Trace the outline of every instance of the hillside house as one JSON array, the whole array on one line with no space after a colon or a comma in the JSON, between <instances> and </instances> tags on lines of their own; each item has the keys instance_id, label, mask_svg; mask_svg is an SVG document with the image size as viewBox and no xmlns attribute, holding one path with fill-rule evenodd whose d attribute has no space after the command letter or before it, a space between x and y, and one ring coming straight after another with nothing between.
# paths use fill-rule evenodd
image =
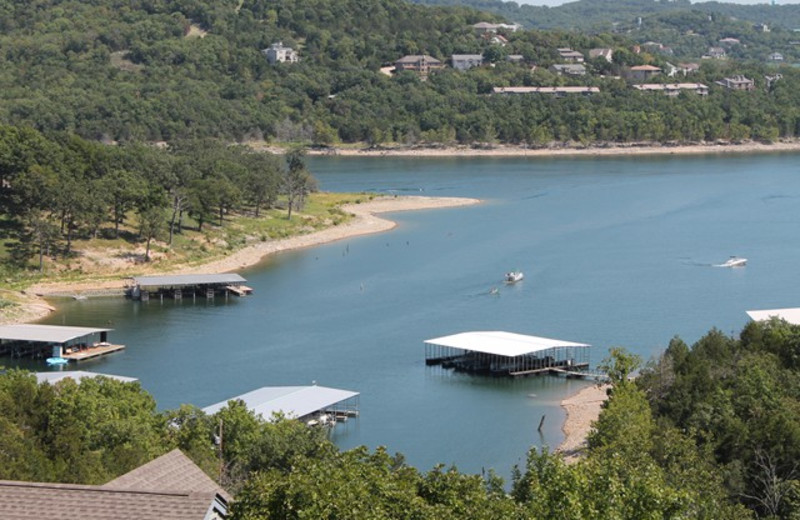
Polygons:
<instances>
[{"instance_id":1,"label":"hillside house","mask_svg":"<svg viewBox=\"0 0 800 520\"><path fill-rule=\"evenodd\" d=\"M523 55L519 54L511 54L506 57L506 60L512 63L518 64L522 64L526 62Z\"/></svg>"},{"instance_id":2,"label":"hillside house","mask_svg":"<svg viewBox=\"0 0 800 520\"><path fill-rule=\"evenodd\" d=\"M675 65L671 63L667 62L665 62L665 66L663 71L665 75L672 78L673 77L679 72L679 68Z\"/></svg>"},{"instance_id":3,"label":"hillside house","mask_svg":"<svg viewBox=\"0 0 800 520\"><path fill-rule=\"evenodd\" d=\"M725 37L727 38L720 39L719 42L720 43L724 45L737 45L741 43L739 39L731 37Z\"/></svg>"},{"instance_id":4,"label":"hillside house","mask_svg":"<svg viewBox=\"0 0 800 520\"><path fill-rule=\"evenodd\" d=\"M568 64L557 64L553 65L548 69L552 72L558 75L578 77L585 76L587 72L585 66L581 64L575 64L572 63Z\"/></svg>"},{"instance_id":5,"label":"hillside house","mask_svg":"<svg viewBox=\"0 0 800 520\"><path fill-rule=\"evenodd\" d=\"M523 27L519 24L492 23L486 22L480 22L472 25L473 30L479 34L503 32L515 32Z\"/></svg>"},{"instance_id":6,"label":"hillside house","mask_svg":"<svg viewBox=\"0 0 800 520\"><path fill-rule=\"evenodd\" d=\"M444 64L439 60L428 55L407 55L395 62L395 69L397 73L405 71L413 72L423 78L427 77L430 72L444 68Z\"/></svg>"},{"instance_id":7,"label":"hillside house","mask_svg":"<svg viewBox=\"0 0 800 520\"><path fill-rule=\"evenodd\" d=\"M635 81L646 81L656 75L661 73L662 69L658 67L651 65L640 65L631 67L628 74L629 78Z\"/></svg>"},{"instance_id":8,"label":"hillside house","mask_svg":"<svg viewBox=\"0 0 800 520\"><path fill-rule=\"evenodd\" d=\"M603 58L610 63L613 63L613 49L609 48L594 48L589 51L589 55L590 59L599 58L597 57Z\"/></svg>"},{"instance_id":9,"label":"hillside house","mask_svg":"<svg viewBox=\"0 0 800 520\"><path fill-rule=\"evenodd\" d=\"M700 58L705 59L724 59L727 57L725 49L721 47L709 47L707 53Z\"/></svg>"},{"instance_id":10,"label":"hillside house","mask_svg":"<svg viewBox=\"0 0 800 520\"><path fill-rule=\"evenodd\" d=\"M269 48L261 50L266 57L266 58L271 65L275 65L277 63L295 63L299 61L298 53L290 47L284 46L282 42L273 43Z\"/></svg>"},{"instance_id":11,"label":"hillside house","mask_svg":"<svg viewBox=\"0 0 800 520\"><path fill-rule=\"evenodd\" d=\"M600 92L599 87L573 86L564 86L562 87L493 87L493 93L496 94L549 94L558 97L575 94L587 96Z\"/></svg>"},{"instance_id":12,"label":"hillside house","mask_svg":"<svg viewBox=\"0 0 800 520\"><path fill-rule=\"evenodd\" d=\"M764 23L753 24L753 29L759 32L765 33L770 32L770 29L768 25Z\"/></svg>"},{"instance_id":13,"label":"hillside house","mask_svg":"<svg viewBox=\"0 0 800 520\"><path fill-rule=\"evenodd\" d=\"M736 76L723 78L724 79L716 82L716 83L730 90L753 91L755 88L754 80L749 79L742 75L734 75Z\"/></svg>"},{"instance_id":14,"label":"hillside house","mask_svg":"<svg viewBox=\"0 0 800 520\"><path fill-rule=\"evenodd\" d=\"M770 90L775 82L780 81L778 80L784 79L783 78L782 74L778 73L779 74L771 75L766 75L765 77L767 90Z\"/></svg>"},{"instance_id":15,"label":"hillside house","mask_svg":"<svg viewBox=\"0 0 800 520\"><path fill-rule=\"evenodd\" d=\"M451 59L452 67L457 70L464 71L476 67L480 67L483 63L484 57L480 54L452 54Z\"/></svg>"},{"instance_id":16,"label":"hillside house","mask_svg":"<svg viewBox=\"0 0 800 520\"><path fill-rule=\"evenodd\" d=\"M567 63L584 63L584 56L582 53L573 50L569 48L558 48L558 52L562 60Z\"/></svg>"},{"instance_id":17,"label":"hillside house","mask_svg":"<svg viewBox=\"0 0 800 520\"><path fill-rule=\"evenodd\" d=\"M772 62L782 62L784 61L784 57L781 53L777 52L773 52L768 56L768 60Z\"/></svg>"},{"instance_id":18,"label":"hillside house","mask_svg":"<svg viewBox=\"0 0 800 520\"><path fill-rule=\"evenodd\" d=\"M674 50L670 47L666 46L659 42L649 41L641 44L641 48L643 48L648 52L653 53L655 52L663 54L667 54L672 55Z\"/></svg>"},{"instance_id":19,"label":"hillside house","mask_svg":"<svg viewBox=\"0 0 800 520\"><path fill-rule=\"evenodd\" d=\"M671 84L641 84L633 85L633 88L640 91L649 92L660 92L669 97L677 96L682 92L688 92L703 96L708 95L708 88L706 85L699 83L675 83Z\"/></svg>"},{"instance_id":20,"label":"hillside house","mask_svg":"<svg viewBox=\"0 0 800 520\"><path fill-rule=\"evenodd\" d=\"M700 68L700 65L696 63L678 63L679 71L684 75L692 74L698 72Z\"/></svg>"},{"instance_id":21,"label":"hillside house","mask_svg":"<svg viewBox=\"0 0 800 520\"><path fill-rule=\"evenodd\" d=\"M483 35L483 38L487 40L490 44L495 45L499 45L504 47L508 42L507 38L500 34L493 34L487 33Z\"/></svg>"}]
</instances>

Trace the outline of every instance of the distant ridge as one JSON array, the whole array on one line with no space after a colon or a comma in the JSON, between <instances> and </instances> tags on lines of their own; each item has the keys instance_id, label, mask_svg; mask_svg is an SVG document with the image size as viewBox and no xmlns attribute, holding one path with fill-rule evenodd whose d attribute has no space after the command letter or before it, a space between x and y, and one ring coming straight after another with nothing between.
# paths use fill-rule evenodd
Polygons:
<instances>
[{"instance_id":1,"label":"distant ridge","mask_svg":"<svg viewBox=\"0 0 800 520\"><path fill-rule=\"evenodd\" d=\"M719 2L692 3L687 0L677 0L660 2L653 0L579 0L554 7L525 5L497 0L408 0L412 3L441 6L465 6L500 15L529 29L560 29L601 30L608 29L611 24L622 22L627 23L642 17L665 13L672 13L696 11L721 15L755 23L765 23L772 26L792 29L800 27L800 4L774 5L767 4L747 5Z\"/></svg>"}]
</instances>

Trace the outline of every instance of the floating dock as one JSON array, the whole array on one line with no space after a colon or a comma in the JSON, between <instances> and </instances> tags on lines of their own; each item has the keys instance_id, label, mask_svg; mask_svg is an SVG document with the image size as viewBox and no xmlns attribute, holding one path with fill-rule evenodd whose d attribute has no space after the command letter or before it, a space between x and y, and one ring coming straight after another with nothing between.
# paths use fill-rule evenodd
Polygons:
<instances>
[{"instance_id":1,"label":"floating dock","mask_svg":"<svg viewBox=\"0 0 800 520\"><path fill-rule=\"evenodd\" d=\"M478 331L462 333L426 340L425 344L426 350L425 354L426 366L438 365L444 368L476 374L499 376L525 376L551 373L555 370L576 374L589 368L589 351L590 345L542 337L525 335L501 331Z\"/></svg>"},{"instance_id":2,"label":"floating dock","mask_svg":"<svg viewBox=\"0 0 800 520\"><path fill-rule=\"evenodd\" d=\"M767 321L773 318L786 321L788 323L794 325L800 325L800 308L780 308L782 309L760 310L756 310L746 311L750 318L755 321Z\"/></svg>"},{"instance_id":3,"label":"floating dock","mask_svg":"<svg viewBox=\"0 0 800 520\"><path fill-rule=\"evenodd\" d=\"M338 421L345 421L349 418L359 416L358 405L359 393L351 391L314 385L308 386L264 387L203 408L204 412L210 415L215 413L224 407L232 400L242 400L249 410L266 420L270 420L276 414L282 414L289 418L294 418L305 422L310 425L325 425L332 426Z\"/></svg>"},{"instance_id":4,"label":"floating dock","mask_svg":"<svg viewBox=\"0 0 800 520\"><path fill-rule=\"evenodd\" d=\"M226 297L230 294L241 296L252 294L253 289L244 285L246 280L238 274L232 273L225 274L201 274L150 276L133 277L126 293L130 298L145 301L156 298L163 301L164 297L179 300L186 298L196 299L198 297L212 299L221 294Z\"/></svg>"}]
</instances>

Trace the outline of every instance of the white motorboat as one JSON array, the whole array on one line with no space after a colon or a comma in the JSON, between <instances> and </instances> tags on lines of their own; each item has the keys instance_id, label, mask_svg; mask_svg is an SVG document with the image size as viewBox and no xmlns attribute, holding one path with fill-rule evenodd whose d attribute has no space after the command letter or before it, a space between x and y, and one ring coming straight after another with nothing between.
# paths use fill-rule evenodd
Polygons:
<instances>
[{"instance_id":1,"label":"white motorboat","mask_svg":"<svg viewBox=\"0 0 800 520\"><path fill-rule=\"evenodd\" d=\"M505 283L515 283L520 281L524 279L524 274L520 271L512 271L505 274L504 279Z\"/></svg>"},{"instance_id":2,"label":"white motorboat","mask_svg":"<svg viewBox=\"0 0 800 520\"><path fill-rule=\"evenodd\" d=\"M731 268L738 267L744 267L747 263L747 259L735 256L731 256L727 261L721 264L718 264L718 267L727 267Z\"/></svg>"}]
</instances>

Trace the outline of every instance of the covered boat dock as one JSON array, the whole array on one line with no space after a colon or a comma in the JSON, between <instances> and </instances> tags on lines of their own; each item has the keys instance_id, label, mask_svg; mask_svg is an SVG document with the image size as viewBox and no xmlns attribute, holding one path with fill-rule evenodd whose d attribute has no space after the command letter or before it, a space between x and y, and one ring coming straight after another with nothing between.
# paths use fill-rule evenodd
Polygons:
<instances>
[{"instance_id":1,"label":"covered boat dock","mask_svg":"<svg viewBox=\"0 0 800 520\"><path fill-rule=\"evenodd\" d=\"M39 372L35 373L36 378L38 383L46 382L50 384L55 384L65 379L73 379L76 383L80 383L84 379L89 378L104 377L116 380L122 382L135 382L139 379L130 377L90 372L86 371L79 371L61 371Z\"/></svg>"},{"instance_id":2,"label":"covered boat dock","mask_svg":"<svg viewBox=\"0 0 800 520\"><path fill-rule=\"evenodd\" d=\"M275 413L283 413L285 416L303 421L310 425L321 424L334 424L338 421L345 421L350 417L358 417L358 401L359 393L350 391L320 386L304 386L263 387L230 399L243 401L249 410L269 421ZM227 405L228 400L203 408L204 412L210 415L215 413Z\"/></svg>"},{"instance_id":3,"label":"covered boat dock","mask_svg":"<svg viewBox=\"0 0 800 520\"><path fill-rule=\"evenodd\" d=\"M782 309L762 310L756 310L746 311L749 317L755 321L766 321L775 318L783 320L792 325L800 325L800 308L780 308Z\"/></svg>"},{"instance_id":4,"label":"covered boat dock","mask_svg":"<svg viewBox=\"0 0 800 520\"><path fill-rule=\"evenodd\" d=\"M198 295L211 299L218 294L244 296L252 293L253 289L244 285L246 280L238 274L231 273L223 274L200 274L178 275L144 276L132 278L132 283L128 289L127 294L132 298L147 302L151 297L157 297L162 300L166 296L173 299L179 300L185 297L195 299Z\"/></svg>"},{"instance_id":5,"label":"covered boat dock","mask_svg":"<svg viewBox=\"0 0 800 520\"><path fill-rule=\"evenodd\" d=\"M115 345L108 342L108 333L114 329L46 325L30 324L0 326L0 355L8 355L12 357L22 357L45 358L52 357L78 361L97 357L124 349L125 345Z\"/></svg>"},{"instance_id":6,"label":"covered boat dock","mask_svg":"<svg viewBox=\"0 0 800 520\"><path fill-rule=\"evenodd\" d=\"M426 365L438 365L444 368L471 373L500 376L516 376L547 373L579 376L589 368L589 351L590 345L560 340L501 331L477 331L462 333L431 339L425 341L425 355Z\"/></svg>"}]
</instances>

